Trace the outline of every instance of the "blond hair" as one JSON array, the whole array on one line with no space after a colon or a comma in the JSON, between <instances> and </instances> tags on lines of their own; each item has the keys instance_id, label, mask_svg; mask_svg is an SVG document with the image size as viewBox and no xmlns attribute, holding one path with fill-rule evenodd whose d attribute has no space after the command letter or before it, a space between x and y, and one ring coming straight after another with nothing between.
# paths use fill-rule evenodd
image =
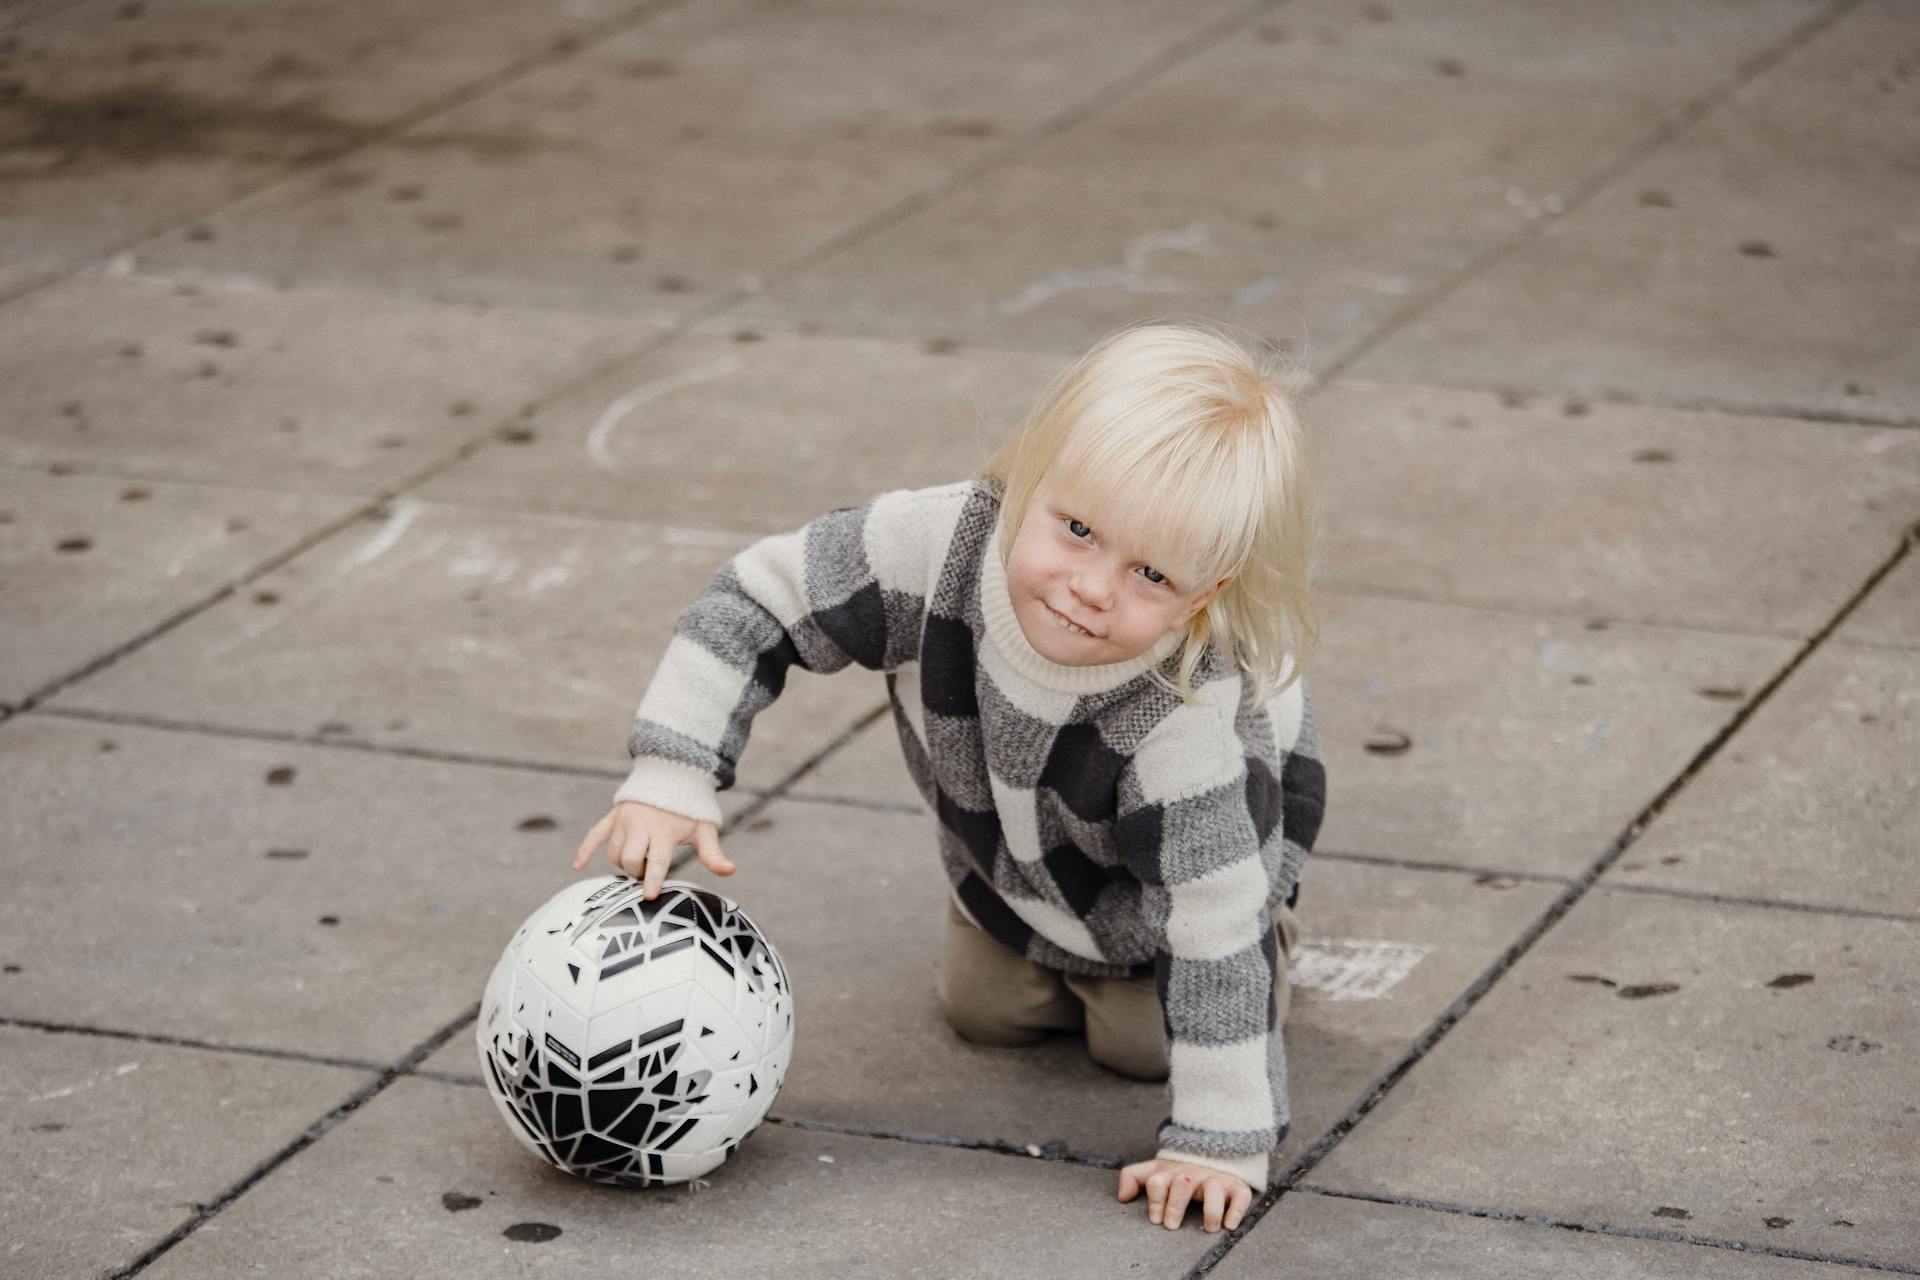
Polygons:
<instances>
[{"instance_id":1,"label":"blond hair","mask_svg":"<svg viewBox=\"0 0 1920 1280\"><path fill-rule=\"evenodd\" d=\"M1193 701L1192 675L1209 643L1254 681L1257 700L1264 702L1294 683L1319 634L1310 592L1319 533L1311 459L1291 401L1302 379L1263 347L1250 347L1213 323L1147 321L1128 326L1104 338L1055 378L1027 417L987 460L980 473L1002 489L1001 537L996 550L1005 564L1034 492L1045 478L1104 510L1127 511L1130 535L1186 569L1195 584L1227 583L1186 625L1174 691Z\"/></svg>"}]
</instances>

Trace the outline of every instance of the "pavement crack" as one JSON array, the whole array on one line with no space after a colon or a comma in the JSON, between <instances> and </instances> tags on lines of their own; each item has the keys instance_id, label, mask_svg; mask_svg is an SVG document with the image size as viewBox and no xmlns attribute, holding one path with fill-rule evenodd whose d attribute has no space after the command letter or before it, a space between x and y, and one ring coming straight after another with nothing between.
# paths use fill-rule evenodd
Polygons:
<instances>
[{"instance_id":1,"label":"pavement crack","mask_svg":"<svg viewBox=\"0 0 1920 1280\"><path fill-rule=\"evenodd\" d=\"M1861 4L1863 0L1839 0L1804 21L1736 68L1725 81L1680 107L1671 117L1658 123L1638 146L1629 146L1611 163L1603 166L1583 180L1552 216L1534 219L1508 242L1494 245L1455 274L1393 316L1310 379L1309 393L1327 384L1500 263L1540 240L1552 225L1571 215L1652 155L1689 132L1741 88L1768 71Z\"/></svg>"},{"instance_id":2,"label":"pavement crack","mask_svg":"<svg viewBox=\"0 0 1920 1280\"><path fill-rule=\"evenodd\" d=\"M1126 1157L1074 1152L1062 1139L1049 1139L1043 1143L1019 1142L1002 1138L935 1134L769 1113L762 1122L789 1128L933 1146L985 1151L997 1154L1115 1170L1132 1161ZM433 1070L414 1070L413 1076L463 1088L484 1089L487 1083L480 1076Z\"/></svg>"},{"instance_id":3,"label":"pavement crack","mask_svg":"<svg viewBox=\"0 0 1920 1280\"><path fill-rule=\"evenodd\" d=\"M803 760L783 778L727 821L727 828L734 829L756 816L775 801L785 798L793 785L816 769L838 751L856 738L888 711L888 703L880 703L863 713L850 725L824 746ZM688 852L677 861L692 857L690 846L685 846Z\"/></svg>"},{"instance_id":4,"label":"pavement crack","mask_svg":"<svg viewBox=\"0 0 1920 1280\"><path fill-rule=\"evenodd\" d=\"M256 1057L377 1072L383 1070L382 1064L367 1060L261 1046L226 1044L158 1033L53 1022L27 1018L0 1016L0 1025L55 1034L91 1036L227 1054Z\"/></svg>"},{"instance_id":5,"label":"pavement crack","mask_svg":"<svg viewBox=\"0 0 1920 1280\"><path fill-rule=\"evenodd\" d=\"M1633 409L1722 415L1730 417L1764 417L1824 426L1833 425L1872 429L1908 429L1920 427L1920 416L1833 410L1797 404L1740 403L1704 397L1652 396L1616 388L1577 388L1577 394L1584 400ZM1407 379L1384 376L1352 378L1352 382L1378 386L1522 397L1547 401L1576 394L1576 388L1452 377Z\"/></svg>"},{"instance_id":6,"label":"pavement crack","mask_svg":"<svg viewBox=\"0 0 1920 1280\"><path fill-rule=\"evenodd\" d=\"M1036 1159L1116 1170L1131 1161L1127 1157L1076 1153L1061 1139L1051 1139L1044 1143L1020 1143L1001 1138L979 1138L925 1133L769 1114L766 1121L787 1127L925 1145L984 1151L1027 1159Z\"/></svg>"},{"instance_id":7,"label":"pavement crack","mask_svg":"<svg viewBox=\"0 0 1920 1280\"><path fill-rule=\"evenodd\" d=\"M1520 871L1474 865L1457 864L1346 851L1323 850L1315 848L1309 858L1426 872L1470 876L1478 878L1496 877L1524 881L1565 885L1573 883L1573 876L1539 872Z\"/></svg>"},{"instance_id":8,"label":"pavement crack","mask_svg":"<svg viewBox=\"0 0 1920 1280\"><path fill-rule=\"evenodd\" d=\"M1596 884L1600 891L1694 900L1721 905L1736 906L1856 919L1885 921L1908 924L1920 924L1920 914L1878 910L1840 905L1827 905L1748 897L1672 887L1615 882Z\"/></svg>"},{"instance_id":9,"label":"pavement crack","mask_svg":"<svg viewBox=\"0 0 1920 1280\"><path fill-rule=\"evenodd\" d=\"M1715 1248L1754 1255L1832 1264L1897 1274L1920 1275L1920 1266L1896 1263L1675 1231L1565 1218L1552 1214L1432 1200L1424 1198L1345 1190L1304 1183L1293 1186L1291 1192L1423 1210L1430 1212L1558 1229L1580 1233Z\"/></svg>"},{"instance_id":10,"label":"pavement crack","mask_svg":"<svg viewBox=\"0 0 1920 1280\"><path fill-rule=\"evenodd\" d=\"M385 1090L397 1079L413 1074L413 1069L459 1032L477 1021L480 1007L478 1002L383 1070L377 1079L357 1090L343 1102L320 1117L297 1138L259 1164L212 1201L197 1206L195 1213L126 1267L112 1273L111 1280L123 1280L135 1276L296 1155L320 1139L346 1117Z\"/></svg>"},{"instance_id":11,"label":"pavement crack","mask_svg":"<svg viewBox=\"0 0 1920 1280\"><path fill-rule=\"evenodd\" d=\"M26 696L15 708L16 712L35 710L42 703L171 632L344 531L378 514L401 495L466 459L479 445L479 438L462 443L447 456L429 465L341 516L327 522L245 572L213 590L209 595L180 609L157 624Z\"/></svg>"}]
</instances>

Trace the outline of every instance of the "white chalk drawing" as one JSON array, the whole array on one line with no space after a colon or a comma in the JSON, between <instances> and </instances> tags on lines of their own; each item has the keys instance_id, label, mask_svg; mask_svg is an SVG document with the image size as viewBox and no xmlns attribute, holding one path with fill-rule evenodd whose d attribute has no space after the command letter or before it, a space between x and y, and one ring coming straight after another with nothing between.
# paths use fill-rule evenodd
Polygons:
<instances>
[{"instance_id":1,"label":"white chalk drawing","mask_svg":"<svg viewBox=\"0 0 1920 1280\"><path fill-rule=\"evenodd\" d=\"M397 544L408 527L417 519L424 509L421 503L412 499L404 499L393 505L389 517L379 532L359 549L350 562L351 567L359 568L378 560Z\"/></svg>"},{"instance_id":2,"label":"white chalk drawing","mask_svg":"<svg viewBox=\"0 0 1920 1280\"><path fill-rule=\"evenodd\" d=\"M106 1075L97 1074L80 1083L29 1097L28 1102L54 1100L72 1095L82 1090L90 1088L104 1080L123 1076L138 1069L139 1062L122 1063Z\"/></svg>"},{"instance_id":3,"label":"white chalk drawing","mask_svg":"<svg viewBox=\"0 0 1920 1280\"><path fill-rule=\"evenodd\" d=\"M1290 962L1289 977L1291 986L1311 990L1331 1001L1381 999L1413 970L1431 948L1386 940L1321 938L1301 940Z\"/></svg>"},{"instance_id":4,"label":"white chalk drawing","mask_svg":"<svg viewBox=\"0 0 1920 1280\"><path fill-rule=\"evenodd\" d=\"M610 449L610 441L614 431L632 411L645 403L676 390L730 375L742 367L741 359L730 354L694 368L647 383L620 397L607 408L588 432L586 446L590 460L601 470L613 470L615 465Z\"/></svg>"},{"instance_id":5,"label":"white chalk drawing","mask_svg":"<svg viewBox=\"0 0 1920 1280\"><path fill-rule=\"evenodd\" d=\"M1123 264L1118 266L1064 270L1031 285L1019 293L993 303L995 311L1009 315L1025 313L1071 288L1118 287L1137 292L1173 292L1179 287L1175 282L1147 278L1147 257L1157 250L1181 250L1201 252L1209 237L1209 225L1202 220L1182 229L1157 231L1137 237L1123 249Z\"/></svg>"}]
</instances>

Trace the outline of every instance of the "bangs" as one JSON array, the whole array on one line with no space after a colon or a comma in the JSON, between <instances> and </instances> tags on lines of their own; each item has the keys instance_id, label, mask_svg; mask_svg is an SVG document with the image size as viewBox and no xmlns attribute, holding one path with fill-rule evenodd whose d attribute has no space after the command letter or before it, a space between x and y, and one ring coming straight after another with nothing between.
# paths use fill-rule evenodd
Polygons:
<instances>
[{"instance_id":1,"label":"bangs","mask_svg":"<svg viewBox=\"0 0 1920 1280\"><path fill-rule=\"evenodd\" d=\"M1115 417L1089 421L1066 439L1044 479L1090 512L1100 512L1149 564L1170 576L1182 592L1194 593L1241 572L1251 556L1259 530L1270 465L1255 449L1235 445L1233 432L1198 432L1177 429L1178 423L1129 423Z\"/></svg>"}]
</instances>

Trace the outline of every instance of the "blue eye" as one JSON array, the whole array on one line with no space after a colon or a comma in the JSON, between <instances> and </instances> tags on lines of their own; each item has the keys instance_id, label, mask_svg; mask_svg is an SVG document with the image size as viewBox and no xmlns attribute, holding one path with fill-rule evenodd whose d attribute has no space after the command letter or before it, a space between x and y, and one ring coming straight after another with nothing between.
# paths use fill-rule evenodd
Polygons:
<instances>
[{"instance_id":1,"label":"blue eye","mask_svg":"<svg viewBox=\"0 0 1920 1280\"><path fill-rule=\"evenodd\" d=\"M1077 538L1084 538L1090 535L1091 531L1089 527L1077 519L1068 518L1067 523L1069 531Z\"/></svg>"},{"instance_id":2,"label":"blue eye","mask_svg":"<svg viewBox=\"0 0 1920 1280\"><path fill-rule=\"evenodd\" d=\"M1150 567L1142 566L1141 571L1150 581L1156 584L1165 583L1167 580L1165 576Z\"/></svg>"}]
</instances>

